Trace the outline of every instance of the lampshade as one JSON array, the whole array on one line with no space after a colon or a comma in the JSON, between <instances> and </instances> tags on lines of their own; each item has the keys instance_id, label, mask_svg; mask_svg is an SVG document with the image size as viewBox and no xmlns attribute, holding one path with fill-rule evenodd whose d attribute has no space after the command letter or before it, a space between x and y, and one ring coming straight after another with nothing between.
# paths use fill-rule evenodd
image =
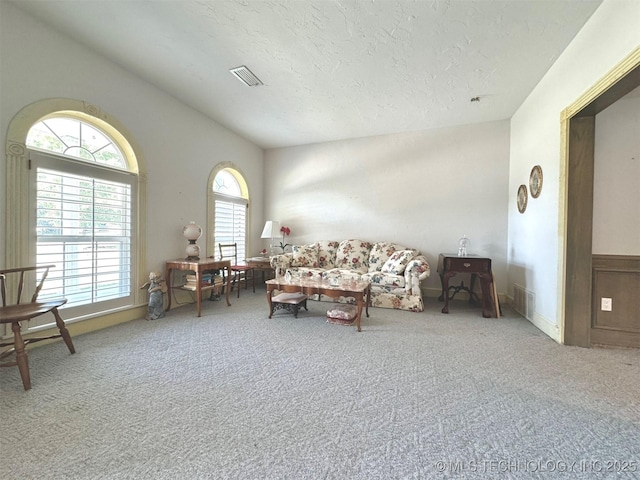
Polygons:
<instances>
[{"instance_id":1,"label":"lampshade","mask_svg":"<svg viewBox=\"0 0 640 480\"><path fill-rule=\"evenodd\" d=\"M262 230L261 238L267 238L271 239L272 238L279 237L281 233L280 230L280 223L277 221L266 221L263 231Z\"/></svg>"}]
</instances>

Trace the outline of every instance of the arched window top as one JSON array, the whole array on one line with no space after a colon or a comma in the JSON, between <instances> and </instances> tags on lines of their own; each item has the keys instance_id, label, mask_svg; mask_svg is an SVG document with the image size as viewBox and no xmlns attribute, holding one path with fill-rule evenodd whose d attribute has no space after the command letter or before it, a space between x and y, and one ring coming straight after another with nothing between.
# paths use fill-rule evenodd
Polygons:
<instances>
[{"instance_id":1,"label":"arched window top","mask_svg":"<svg viewBox=\"0 0 640 480\"><path fill-rule=\"evenodd\" d=\"M34 124L29 130L26 141L28 147L53 153L80 160L123 170L127 170L128 166L123 153L111 137L97 126L76 118L55 115L45 118Z\"/></svg>"},{"instance_id":2,"label":"arched window top","mask_svg":"<svg viewBox=\"0 0 640 480\"><path fill-rule=\"evenodd\" d=\"M222 169L216 175L213 184L213 192L221 194L236 197L242 197L242 190L238 181L234 175L227 169Z\"/></svg>"}]
</instances>

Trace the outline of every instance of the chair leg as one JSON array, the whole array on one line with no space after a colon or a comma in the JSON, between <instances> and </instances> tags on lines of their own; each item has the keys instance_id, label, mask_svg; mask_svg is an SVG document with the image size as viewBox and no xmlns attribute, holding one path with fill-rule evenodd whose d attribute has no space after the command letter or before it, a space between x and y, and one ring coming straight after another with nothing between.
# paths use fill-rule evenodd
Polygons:
<instances>
[{"instance_id":1,"label":"chair leg","mask_svg":"<svg viewBox=\"0 0 640 480\"><path fill-rule=\"evenodd\" d=\"M12 329L14 336L14 341L16 357L16 362L18 366L24 389L27 390L31 389L30 375L29 370L28 358L25 351L25 344L20 331L21 330L19 322L12 322Z\"/></svg>"},{"instance_id":2,"label":"chair leg","mask_svg":"<svg viewBox=\"0 0 640 480\"><path fill-rule=\"evenodd\" d=\"M56 319L56 323L62 337L69 350L72 354L76 352L70 335L63 320L59 315L56 307L52 311Z\"/></svg>"}]
</instances>

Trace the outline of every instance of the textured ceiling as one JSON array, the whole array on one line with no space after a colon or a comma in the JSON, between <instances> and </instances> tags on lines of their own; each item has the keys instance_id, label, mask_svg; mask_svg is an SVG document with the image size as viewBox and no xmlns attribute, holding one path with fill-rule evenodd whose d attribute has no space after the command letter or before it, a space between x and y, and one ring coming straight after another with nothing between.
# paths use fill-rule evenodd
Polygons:
<instances>
[{"instance_id":1,"label":"textured ceiling","mask_svg":"<svg viewBox=\"0 0 640 480\"><path fill-rule=\"evenodd\" d=\"M598 6L602 0L339 0L215 0L145 1L15 0L16 6L76 39L244 137L265 148L296 145L505 119L509 119ZM264 82L263 86L246 87L227 70L245 64Z\"/></svg>"}]
</instances>

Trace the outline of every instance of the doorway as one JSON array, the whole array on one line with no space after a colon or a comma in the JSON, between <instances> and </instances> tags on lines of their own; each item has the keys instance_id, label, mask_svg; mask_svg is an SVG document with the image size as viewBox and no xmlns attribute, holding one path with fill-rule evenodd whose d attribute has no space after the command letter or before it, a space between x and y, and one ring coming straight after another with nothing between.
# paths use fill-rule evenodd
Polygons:
<instances>
[{"instance_id":1,"label":"doorway","mask_svg":"<svg viewBox=\"0 0 640 480\"><path fill-rule=\"evenodd\" d=\"M595 116L640 85L640 48L638 48L590 90L562 113L562 138L565 180L564 286L565 290L564 301L563 344L587 347L600 344L640 347L640 332L635 333L624 329L610 329L604 338L594 322L595 309L593 292L594 258L592 251L593 205L594 193L594 170ZM632 267L638 258L631 258Z\"/></svg>"}]
</instances>

